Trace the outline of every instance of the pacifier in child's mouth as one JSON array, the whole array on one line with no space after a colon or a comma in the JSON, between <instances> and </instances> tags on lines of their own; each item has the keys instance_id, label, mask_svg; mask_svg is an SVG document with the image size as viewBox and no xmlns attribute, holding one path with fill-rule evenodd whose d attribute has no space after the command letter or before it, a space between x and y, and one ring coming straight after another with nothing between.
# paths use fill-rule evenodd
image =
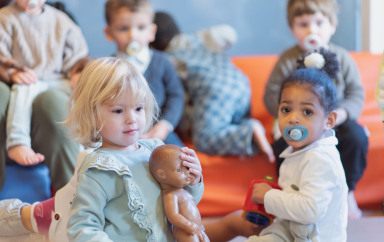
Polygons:
<instances>
[{"instance_id":1,"label":"pacifier in child's mouth","mask_svg":"<svg viewBox=\"0 0 384 242\"><path fill-rule=\"evenodd\" d=\"M298 125L293 125L285 128L284 131L283 135L286 140L295 141L301 141L308 137L308 131L304 126Z\"/></svg>"},{"instance_id":2,"label":"pacifier in child's mouth","mask_svg":"<svg viewBox=\"0 0 384 242\"><path fill-rule=\"evenodd\" d=\"M142 49L139 43L135 41L132 42L128 45L126 49L126 53L130 56L136 56L141 50Z\"/></svg>"},{"instance_id":3,"label":"pacifier in child's mouth","mask_svg":"<svg viewBox=\"0 0 384 242\"><path fill-rule=\"evenodd\" d=\"M306 51L310 51L319 49L321 46L321 41L318 35L314 34L309 34L304 40L303 44Z\"/></svg>"},{"instance_id":4,"label":"pacifier in child's mouth","mask_svg":"<svg viewBox=\"0 0 384 242\"><path fill-rule=\"evenodd\" d=\"M28 3L28 7L29 9L33 9L33 8L37 7L39 0L29 0Z\"/></svg>"}]
</instances>

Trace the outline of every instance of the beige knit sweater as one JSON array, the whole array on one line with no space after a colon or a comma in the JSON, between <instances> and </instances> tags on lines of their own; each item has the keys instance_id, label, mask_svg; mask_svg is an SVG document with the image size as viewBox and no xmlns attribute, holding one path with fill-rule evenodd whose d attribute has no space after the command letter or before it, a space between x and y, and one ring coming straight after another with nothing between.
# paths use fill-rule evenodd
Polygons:
<instances>
[{"instance_id":1,"label":"beige knit sweater","mask_svg":"<svg viewBox=\"0 0 384 242\"><path fill-rule=\"evenodd\" d=\"M34 70L41 81L62 79L76 62L88 55L88 48L84 37L79 27L64 13L48 5L44 5L44 11L40 14L35 16L29 15L19 9L14 2L6 7L0 9L0 55L7 58L11 58L20 64Z\"/></svg>"}]
</instances>

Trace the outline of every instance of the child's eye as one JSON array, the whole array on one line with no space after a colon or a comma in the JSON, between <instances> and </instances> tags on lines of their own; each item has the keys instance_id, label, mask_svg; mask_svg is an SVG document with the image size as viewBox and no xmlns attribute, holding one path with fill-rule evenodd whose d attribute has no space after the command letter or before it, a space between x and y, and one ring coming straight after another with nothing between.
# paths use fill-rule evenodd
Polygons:
<instances>
[{"instance_id":1,"label":"child's eye","mask_svg":"<svg viewBox=\"0 0 384 242\"><path fill-rule=\"evenodd\" d=\"M280 112L286 114L284 113L288 113L292 110L288 107L283 106L283 107L280 108Z\"/></svg>"},{"instance_id":2,"label":"child's eye","mask_svg":"<svg viewBox=\"0 0 384 242\"><path fill-rule=\"evenodd\" d=\"M309 109L304 109L303 113L305 117L306 116L312 116L313 115L313 111Z\"/></svg>"},{"instance_id":3,"label":"child's eye","mask_svg":"<svg viewBox=\"0 0 384 242\"><path fill-rule=\"evenodd\" d=\"M147 25L141 24L143 25L139 25L138 28L141 32L142 31L146 29Z\"/></svg>"},{"instance_id":4,"label":"child's eye","mask_svg":"<svg viewBox=\"0 0 384 242\"><path fill-rule=\"evenodd\" d=\"M135 111L138 112L140 112L144 110L144 107L143 106L140 106L136 107Z\"/></svg>"},{"instance_id":5,"label":"child's eye","mask_svg":"<svg viewBox=\"0 0 384 242\"><path fill-rule=\"evenodd\" d=\"M129 31L130 28L127 26L121 26L115 29L117 30L115 31L120 32L125 32Z\"/></svg>"},{"instance_id":6,"label":"child's eye","mask_svg":"<svg viewBox=\"0 0 384 242\"><path fill-rule=\"evenodd\" d=\"M302 28L307 28L309 26L308 22L300 22L299 21L298 26Z\"/></svg>"},{"instance_id":7,"label":"child's eye","mask_svg":"<svg viewBox=\"0 0 384 242\"><path fill-rule=\"evenodd\" d=\"M115 109L113 109L112 112L118 114L123 113L123 109L119 108Z\"/></svg>"}]
</instances>

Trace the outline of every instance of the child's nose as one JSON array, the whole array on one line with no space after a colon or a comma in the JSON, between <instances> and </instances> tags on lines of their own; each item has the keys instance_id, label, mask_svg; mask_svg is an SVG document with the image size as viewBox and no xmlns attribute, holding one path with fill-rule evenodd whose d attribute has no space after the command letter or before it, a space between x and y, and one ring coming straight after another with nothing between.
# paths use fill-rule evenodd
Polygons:
<instances>
[{"instance_id":1,"label":"child's nose","mask_svg":"<svg viewBox=\"0 0 384 242\"><path fill-rule=\"evenodd\" d=\"M290 113L292 114L289 116L289 123L292 124L298 124L299 122L299 118L298 114L294 113Z\"/></svg>"},{"instance_id":2,"label":"child's nose","mask_svg":"<svg viewBox=\"0 0 384 242\"><path fill-rule=\"evenodd\" d=\"M125 116L125 122L128 123L133 123L135 121L135 117L134 113L130 112L127 112Z\"/></svg>"}]
</instances>

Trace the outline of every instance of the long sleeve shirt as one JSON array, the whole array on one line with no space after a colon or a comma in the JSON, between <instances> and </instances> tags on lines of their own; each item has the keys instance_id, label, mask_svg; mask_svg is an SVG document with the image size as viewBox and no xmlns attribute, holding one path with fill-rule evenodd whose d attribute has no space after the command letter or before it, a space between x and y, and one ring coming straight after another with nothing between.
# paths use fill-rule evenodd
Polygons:
<instances>
[{"instance_id":1,"label":"long sleeve shirt","mask_svg":"<svg viewBox=\"0 0 384 242\"><path fill-rule=\"evenodd\" d=\"M30 15L19 9L15 3L13 3L1 9L0 10L0 56L12 59L21 65L32 69L37 75L40 80L52 80L63 79L74 65L78 61L88 55L88 48L84 37L79 27L64 13L48 5L45 5L42 13L38 15Z\"/></svg>"}]
</instances>

